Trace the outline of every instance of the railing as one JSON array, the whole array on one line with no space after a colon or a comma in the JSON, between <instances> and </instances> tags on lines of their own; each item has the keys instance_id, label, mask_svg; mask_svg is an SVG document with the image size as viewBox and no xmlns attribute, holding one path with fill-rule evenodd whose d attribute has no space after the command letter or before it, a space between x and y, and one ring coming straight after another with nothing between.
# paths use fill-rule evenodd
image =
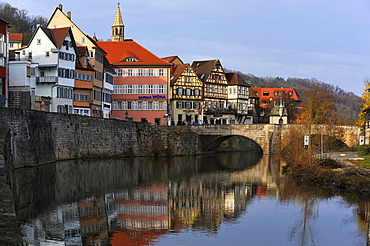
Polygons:
<instances>
[{"instance_id":1,"label":"railing","mask_svg":"<svg viewBox=\"0 0 370 246\"><path fill-rule=\"evenodd\" d=\"M36 77L36 82L39 83L54 83L58 82L58 77L54 76L48 76L44 77Z\"/></svg>"}]
</instances>

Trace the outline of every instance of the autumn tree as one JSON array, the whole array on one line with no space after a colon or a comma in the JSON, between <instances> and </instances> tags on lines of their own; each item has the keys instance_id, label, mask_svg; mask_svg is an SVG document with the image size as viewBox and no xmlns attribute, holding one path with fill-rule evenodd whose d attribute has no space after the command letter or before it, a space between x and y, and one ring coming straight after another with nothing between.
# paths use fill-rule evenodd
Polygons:
<instances>
[{"instance_id":1,"label":"autumn tree","mask_svg":"<svg viewBox=\"0 0 370 246\"><path fill-rule=\"evenodd\" d=\"M365 114L363 111L366 109L370 108L370 80L368 79L367 78L364 82L365 86L364 90L362 94L362 104L361 102L362 108L360 112L359 111L358 119L356 123L356 125L360 126L364 126L365 122Z\"/></svg>"},{"instance_id":2,"label":"autumn tree","mask_svg":"<svg viewBox=\"0 0 370 246\"><path fill-rule=\"evenodd\" d=\"M316 124L324 124L337 123L337 117L336 112L335 101L334 97L320 86L320 84L313 84L309 89L305 90L302 95L301 112L301 118L302 122L309 125Z\"/></svg>"}]
</instances>

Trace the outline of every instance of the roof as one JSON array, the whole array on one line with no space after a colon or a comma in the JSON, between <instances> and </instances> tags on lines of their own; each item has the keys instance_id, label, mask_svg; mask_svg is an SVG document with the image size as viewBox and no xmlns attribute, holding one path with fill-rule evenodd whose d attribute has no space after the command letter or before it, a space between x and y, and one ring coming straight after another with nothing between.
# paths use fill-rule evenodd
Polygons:
<instances>
[{"instance_id":1,"label":"roof","mask_svg":"<svg viewBox=\"0 0 370 246\"><path fill-rule=\"evenodd\" d=\"M162 58L164 60L170 63L177 64L184 64L184 62L177 56L171 56Z\"/></svg>"},{"instance_id":2,"label":"roof","mask_svg":"<svg viewBox=\"0 0 370 246\"><path fill-rule=\"evenodd\" d=\"M192 67L195 72L198 76L203 82L206 81L215 66L215 65L219 63L221 65L220 61L217 59L213 60L197 61L195 61L192 63ZM205 76L202 76L203 75Z\"/></svg>"},{"instance_id":3,"label":"roof","mask_svg":"<svg viewBox=\"0 0 370 246\"><path fill-rule=\"evenodd\" d=\"M252 87L253 90L256 91L258 96L262 99L267 99L267 100L271 98L280 98L280 94L276 96L275 93L276 91L291 92L291 99L295 100L300 102L301 100L297 92L294 88L270 88L256 87ZM263 93L268 91L268 95L264 95Z\"/></svg>"},{"instance_id":4,"label":"roof","mask_svg":"<svg viewBox=\"0 0 370 246\"><path fill-rule=\"evenodd\" d=\"M9 33L9 41L22 41L23 38L23 34L21 33Z\"/></svg>"},{"instance_id":5,"label":"roof","mask_svg":"<svg viewBox=\"0 0 370 246\"><path fill-rule=\"evenodd\" d=\"M48 29L52 32L56 46L59 50L61 48L66 37L70 29L70 27L66 27L62 28Z\"/></svg>"},{"instance_id":6,"label":"roof","mask_svg":"<svg viewBox=\"0 0 370 246\"><path fill-rule=\"evenodd\" d=\"M241 77L239 73L235 72L233 73L225 73L228 83L228 85L237 85L250 87L250 85Z\"/></svg>"},{"instance_id":7,"label":"roof","mask_svg":"<svg viewBox=\"0 0 370 246\"><path fill-rule=\"evenodd\" d=\"M275 106L272 108L270 113L269 116L280 116L280 108L281 106L277 105L273 105ZM282 105L282 110L282 116L288 116L288 112L286 108L284 108L286 107Z\"/></svg>"},{"instance_id":8,"label":"roof","mask_svg":"<svg viewBox=\"0 0 370 246\"><path fill-rule=\"evenodd\" d=\"M191 66L188 64L176 64L172 67L171 72L171 79L170 83L172 84L177 81L177 80L181 75L184 71L186 67Z\"/></svg>"},{"instance_id":9,"label":"roof","mask_svg":"<svg viewBox=\"0 0 370 246\"><path fill-rule=\"evenodd\" d=\"M172 64L158 57L134 41L130 40L114 42L97 42L99 46L107 52L107 58L110 64L117 66L171 66ZM138 61L123 61L128 58L133 58Z\"/></svg>"}]
</instances>

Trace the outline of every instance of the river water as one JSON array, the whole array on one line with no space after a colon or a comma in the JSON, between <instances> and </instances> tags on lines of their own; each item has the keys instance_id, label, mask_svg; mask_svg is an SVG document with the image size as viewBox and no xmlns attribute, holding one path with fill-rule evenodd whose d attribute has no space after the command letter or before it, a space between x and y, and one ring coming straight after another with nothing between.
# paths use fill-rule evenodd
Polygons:
<instances>
[{"instance_id":1,"label":"river water","mask_svg":"<svg viewBox=\"0 0 370 246\"><path fill-rule=\"evenodd\" d=\"M245 153L224 153L201 156L166 158L145 158L66 161L36 168L14 170L13 179L17 218L19 219L24 243L31 245L211 245L343 245L369 245L369 227L370 203L352 198L345 198L321 189L298 187L281 175L282 165L280 157L262 156L254 152Z\"/></svg>"}]
</instances>

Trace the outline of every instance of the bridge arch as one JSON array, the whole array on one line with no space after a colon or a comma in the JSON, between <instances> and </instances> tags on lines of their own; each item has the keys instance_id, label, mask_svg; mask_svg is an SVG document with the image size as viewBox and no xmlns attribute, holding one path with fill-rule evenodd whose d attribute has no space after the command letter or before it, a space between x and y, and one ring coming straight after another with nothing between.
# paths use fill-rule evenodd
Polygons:
<instances>
[{"instance_id":1,"label":"bridge arch","mask_svg":"<svg viewBox=\"0 0 370 246\"><path fill-rule=\"evenodd\" d=\"M209 144L205 147L204 152L215 152L220 146L220 145L229 140L233 138L239 138L244 140L242 144L244 146L236 146L236 150L242 150L240 151L247 150L251 150L263 153L263 150L261 146L256 142L252 139L245 136L239 135L225 135L227 136L223 136L217 137L219 136L214 136L214 140L209 142Z\"/></svg>"}]
</instances>

